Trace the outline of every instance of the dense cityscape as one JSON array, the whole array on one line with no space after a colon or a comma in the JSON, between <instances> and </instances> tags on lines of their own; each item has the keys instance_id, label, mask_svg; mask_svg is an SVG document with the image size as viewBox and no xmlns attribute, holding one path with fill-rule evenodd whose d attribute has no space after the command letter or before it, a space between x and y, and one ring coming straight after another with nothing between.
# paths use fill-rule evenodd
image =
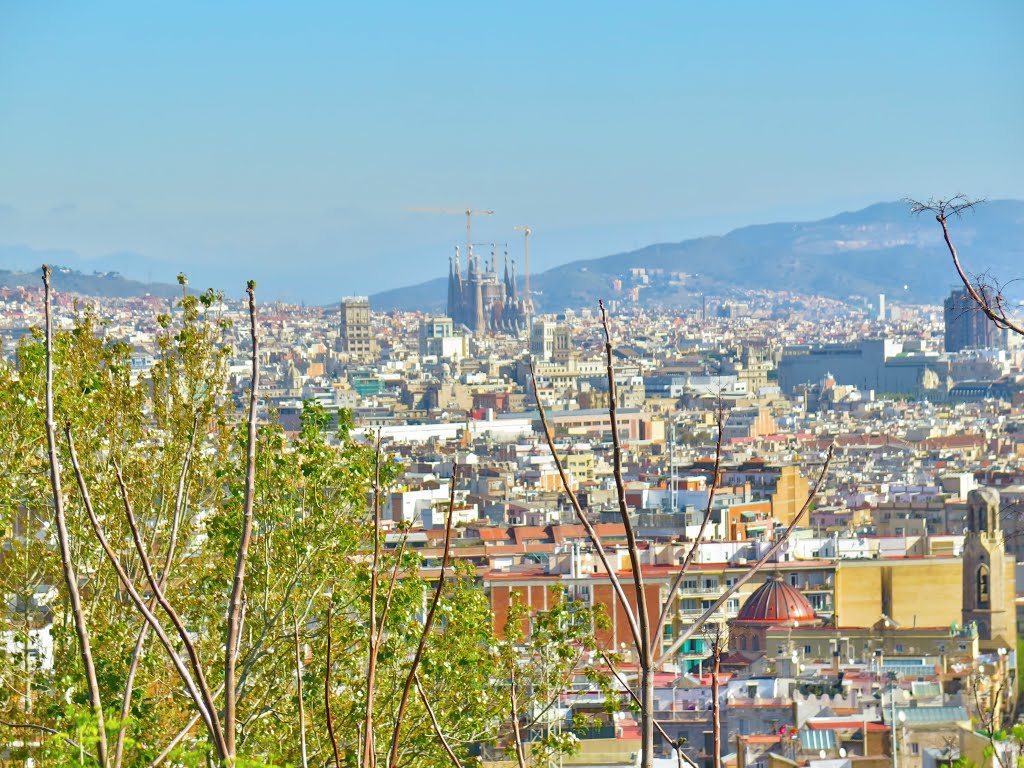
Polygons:
<instances>
[{"instance_id":1,"label":"dense cityscape","mask_svg":"<svg viewBox=\"0 0 1024 768\"><path fill-rule=\"evenodd\" d=\"M660 626L654 701L665 765L675 764L674 744L694 766L832 766L838 760L930 768L966 758L980 765L993 748L1016 754L1013 740L993 742L990 734L1012 725L1017 709L1017 562L1024 558L1024 352L1015 334L1000 330L972 305L965 289L954 289L943 306L900 304L879 296L835 300L758 290L701 299L697 310L647 308L617 282L607 307L624 500L636 535L652 625ZM378 504L385 546L413 548L434 580L448 554L446 516L450 516L451 560L469 569L474 587L487 596L495 636L505 633L512 603L520 601L528 615L548 611L552 588L583 608L603 610L609 620L594 631L598 648L626 649L632 639L624 613L637 614L636 594L626 589L624 609L573 504L591 521L615 570L630 571L626 534L617 499L606 348L600 308L542 314L509 270L502 281L473 260L464 287L455 261L448 283L452 316L375 311L366 297L349 296L329 308L270 303L259 307L259 416L297 439L305 409L315 402L333 425L350 420L354 436L399 461L402 469ZM625 651L611 688L595 689L588 663L579 663L530 730L572 734L577 738L560 758L567 763L628 765L640 748L639 723L623 691L638 675L637 658ZM182 302L151 297L100 300L56 293L56 327L70 328L87 303L104 323L97 330L105 344L126 344L133 380L146 380L161 354L156 341ZM227 388L241 406L251 385L245 305L210 294L207 310L227 323ZM29 329L42 326L42 292L29 286L0 295L4 352L13 364ZM476 291L476 317L465 318L460 296ZM54 654L44 621L37 639L43 659ZM474 321L501 317L504 301L522 322ZM635 269L621 281L642 284L653 277ZM753 579L740 579L763 557L766 561ZM828 472L817 479L831 445L834 454ZM547 443L538 397L555 452ZM721 726L713 741L712 709ZM792 524L783 546L769 551Z\"/></svg>"},{"instance_id":2,"label":"dense cityscape","mask_svg":"<svg viewBox=\"0 0 1024 768\"><path fill-rule=\"evenodd\" d=\"M1024 3L873 2L413 3L406 2L0 3L0 768L1024 768L1024 98Z\"/></svg>"}]
</instances>

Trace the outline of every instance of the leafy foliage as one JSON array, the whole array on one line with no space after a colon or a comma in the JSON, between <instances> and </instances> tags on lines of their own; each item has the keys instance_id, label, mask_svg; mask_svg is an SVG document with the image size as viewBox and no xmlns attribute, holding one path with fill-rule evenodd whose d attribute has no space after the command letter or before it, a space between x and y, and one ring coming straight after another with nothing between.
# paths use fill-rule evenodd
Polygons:
<instances>
[{"instance_id":1,"label":"leafy foliage","mask_svg":"<svg viewBox=\"0 0 1024 768\"><path fill-rule=\"evenodd\" d=\"M403 545L391 548L372 524L371 493L375 480L384 491L399 479L401 466L354 433L350 414L343 414L335 432L321 406L307 402L298 435L289 436L272 419L258 428L254 530L247 571L238 671L238 765L300 765L300 731L306 738L310 765L334 760L325 724L326 645L329 633L333 650L327 695L344 765L356 765L365 705L370 629L384 618L380 600L371 618L369 588L373 579L393 591L377 660L375 752L383 759L412 654L422 637L425 608L435 588L438 564ZM133 371L129 346L103 341L102 324L90 308L78 310L71 326L54 334L56 419L71 432L98 518L126 573L148 600L150 594L130 532L113 465L120 466L155 575L187 630L215 698L222 688L225 615L243 514L246 436L227 368L234 347L246 342L219 312L224 297L214 292L191 294L183 292L174 312L159 316L155 364L145 376ZM40 334L22 340L15 365L0 364L0 514L3 528L0 586L6 598L0 659L6 694L0 701L0 719L52 731L0 727L6 742L23 744L20 756L62 762L92 757L97 739L53 540L43 421L45 358ZM533 620L529 634L494 637L490 608L471 567L459 565L445 583L417 676L449 742L460 758L499 738L510 717L543 716L592 643L597 614L563 597ZM204 765L216 755L165 649L153 638L91 533L63 440L59 443L73 558L80 579L110 743L119 742L122 765L148 764L181 735L169 758L176 765ZM448 761L420 699L411 698L398 756L402 766L435 766ZM512 667L528 689L521 709L511 714L503 691ZM567 737L538 746L547 753L572 750ZM382 555L374 567L374 536ZM304 716L299 719L299 678ZM169 632L179 654L183 644Z\"/></svg>"}]
</instances>

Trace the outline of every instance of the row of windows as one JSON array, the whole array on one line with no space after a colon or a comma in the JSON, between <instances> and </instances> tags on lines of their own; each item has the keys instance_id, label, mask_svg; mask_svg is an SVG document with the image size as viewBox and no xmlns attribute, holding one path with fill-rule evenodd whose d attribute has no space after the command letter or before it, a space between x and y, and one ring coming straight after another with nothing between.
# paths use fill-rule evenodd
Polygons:
<instances>
[{"instance_id":1,"label":"row of windows","mask_svg":"<svg viewBox=\"0 0 1024 768\"><path fill-rule=\"evenodd\" d=\"M705 611L711 608L717 601L712 599L683 598L680 602L680 609L683 611L695 611L699 609ZM739 598L731 598L726 601L726 611L735 612L739 610Z\"/></svg>"}]
</instances>

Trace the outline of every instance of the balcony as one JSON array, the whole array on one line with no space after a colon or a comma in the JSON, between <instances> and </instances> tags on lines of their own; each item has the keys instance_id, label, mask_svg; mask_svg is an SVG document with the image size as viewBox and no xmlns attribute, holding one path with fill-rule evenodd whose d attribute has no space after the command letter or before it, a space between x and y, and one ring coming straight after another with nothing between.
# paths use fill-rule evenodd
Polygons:
<instances>
[{"instance_id":1,"label":"balcony","mask_svg":"<svg viewBox=\"0 0 1024 768\"><path fill-rule=\"evenodd\" d=\"M695 587L691 588L683 587L679 590L679 595L685 597L697 595L720 595L724 590L724 586L718 586L716 587Z\"/></svg>"}]
</instances>

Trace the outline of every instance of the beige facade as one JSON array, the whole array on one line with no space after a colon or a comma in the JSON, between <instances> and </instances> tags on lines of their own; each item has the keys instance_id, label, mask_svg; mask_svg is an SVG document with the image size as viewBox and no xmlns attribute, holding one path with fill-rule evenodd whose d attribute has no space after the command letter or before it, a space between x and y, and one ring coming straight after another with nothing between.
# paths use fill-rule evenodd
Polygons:
<instances>
[{"instance_id":1,"label":"beige facade","mask_svg":"<svg viewBox=\"0 0 1024 768\"><path fill-rule=\"evenodd\" d=\"M897 627L946 627L961 621L963 562L958 558L948 557L866 560L839 560L836 566L835 612L837 625L845 627L872 627L887 616Z\"/></svg>"},{"instance_id":2,"label":"beige facade","mask_svg":"<svg viewBox=\"0 0 1024 768\"><path fill-rule=\"evenodd\" d=\"M366 362L373 362L377 356L377 345L372 332L371 323L370 306L368 298L351 296L343 298L341 302L340 336L341 352L348 355L350 359Z\"/></svg>"},{"instance_id":3,"label":"beige facade","mask_svg":"<svg viewBox=\"0 0 1024 768\"><path fill-rule=\"evenodd\" d=\"M802 476L797 465L788 465L780 468L780 472L771 499L772 517L784 526L790 524L807 500L809 492L809 484L807 478Z\"/></svg>"}]
</instances>

